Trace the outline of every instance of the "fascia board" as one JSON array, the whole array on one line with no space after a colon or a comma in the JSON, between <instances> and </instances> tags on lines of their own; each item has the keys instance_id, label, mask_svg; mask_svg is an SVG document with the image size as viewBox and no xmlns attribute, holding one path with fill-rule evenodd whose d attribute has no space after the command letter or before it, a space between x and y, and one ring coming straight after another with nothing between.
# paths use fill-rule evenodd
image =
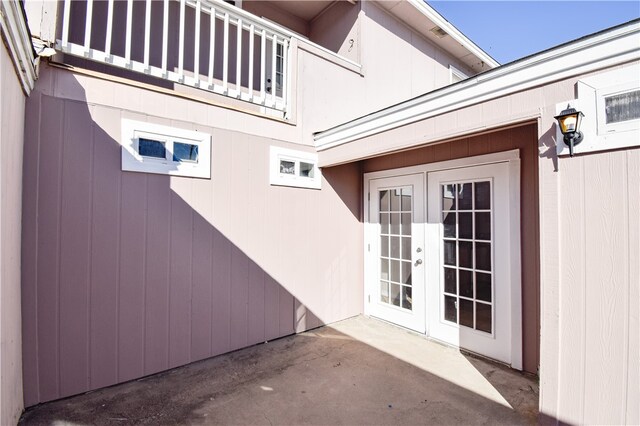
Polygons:
<instances>
[{"instance_id":1,"label":"fascia board","mask_svg":"<svg viewBox=\"0 0 640 426\"><path fill-rule=\"evenodd\" d=\"M407 0L411 5L442 29L451 37L480 60L492 68L500 67L500 64L462 33L454 26L445 19L436 11L423 0Z\"/></svg>"},{"instance_id":2,"label":"fascia board","mask_svg":"<svg viewBox=\"0 0 640 426\"><path fill-rule=\"evenodd\" d=\"M640 21L607 32L574 42L486 72L459 83L435 91L322 132L317 133L314 137L318 152L375 134L461 108L552 82L630 61L640 59L640 44L638 38L640 31Z\"/></svg>"},{"instance_id":3,"label":"fascia board","mask_svg":"<svg viewBox=\"0 0 640 426\"><path fill-rule=\"evenodd\" d=\"M35 59L34 57L30 34L19 4L16 0L0 1L0 24L2 35L6 43L24 92L28 95L34 87L37 76L34 64Z\"/></svg>"}]
</instances>

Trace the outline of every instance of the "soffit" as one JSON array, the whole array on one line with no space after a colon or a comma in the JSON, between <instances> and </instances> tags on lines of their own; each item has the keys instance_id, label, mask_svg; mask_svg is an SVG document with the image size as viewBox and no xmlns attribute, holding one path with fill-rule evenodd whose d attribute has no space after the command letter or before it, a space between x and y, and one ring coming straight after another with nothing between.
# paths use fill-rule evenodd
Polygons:
<instances>
[{"instance_id":1,"label":"soffit","mask_svg":"<svg viewBox=\"0 0 640 426\"><path fill-rule=\"evenodd\" d=\"M270 3L281 9L286 11L291 14L308 22L312 21L317 16L329 6L339 0L307 0L303 1L279 0L270 1Z\"/></svg>"}]
</instances>

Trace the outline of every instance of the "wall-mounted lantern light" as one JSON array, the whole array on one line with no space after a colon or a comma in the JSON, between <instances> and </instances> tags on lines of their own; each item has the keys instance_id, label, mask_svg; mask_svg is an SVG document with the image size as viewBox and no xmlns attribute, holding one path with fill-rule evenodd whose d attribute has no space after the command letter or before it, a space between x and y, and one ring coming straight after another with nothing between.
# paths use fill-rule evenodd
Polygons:
<instances>
[{"instance_id":1,"label":"wall-mounted lantern light","mask_svg":"<svg viewBox=\"0 0 640 426\"><path fill-rule=\"evenodd\" d=\"M558 122L561 132L564 136L563 141L569 148L571 157L573 157L573 152L574 146L579 144L583 139L583 133L579 130L581 125L582 117L584 117L583 113L567 105L567 108L561 112L558 116L554 117Z\"/></svg>"}]
</instances>

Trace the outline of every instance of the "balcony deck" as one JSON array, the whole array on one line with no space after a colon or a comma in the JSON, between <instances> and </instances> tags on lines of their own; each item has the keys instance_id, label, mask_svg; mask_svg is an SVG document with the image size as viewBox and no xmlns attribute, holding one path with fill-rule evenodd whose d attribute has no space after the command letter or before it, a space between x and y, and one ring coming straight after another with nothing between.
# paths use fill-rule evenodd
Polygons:
<instances>
[{"instance_id":1,"label":"balcony deck","mask_svg":"<svg viewBox=\"0 0 640 426\"><path fill-rule=\"evenodd\" d=\"M279 111L286 119L290 104L290 80L291 34L286 29L219 0L113 1L102 2L90 0L79 2L65 0L62 9L61 39L57 41L56 48L63 53L238 99Z\"/></svg>"}]
</instances>

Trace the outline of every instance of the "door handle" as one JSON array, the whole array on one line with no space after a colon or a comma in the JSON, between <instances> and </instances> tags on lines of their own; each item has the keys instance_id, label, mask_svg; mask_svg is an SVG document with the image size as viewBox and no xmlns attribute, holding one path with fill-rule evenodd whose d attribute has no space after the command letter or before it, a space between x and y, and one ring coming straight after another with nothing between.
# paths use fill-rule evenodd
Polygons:
<instances>
[{"instance_id":1,"label":"door handle","mask_svg":"<svg viewBox=\"0 0 640 426\"><path fill-rule=\"evenodd\" d=\"M415 263L416 266L421 264L423 263L422 259L417 259Z\"/></svg>"}]
</instances>

